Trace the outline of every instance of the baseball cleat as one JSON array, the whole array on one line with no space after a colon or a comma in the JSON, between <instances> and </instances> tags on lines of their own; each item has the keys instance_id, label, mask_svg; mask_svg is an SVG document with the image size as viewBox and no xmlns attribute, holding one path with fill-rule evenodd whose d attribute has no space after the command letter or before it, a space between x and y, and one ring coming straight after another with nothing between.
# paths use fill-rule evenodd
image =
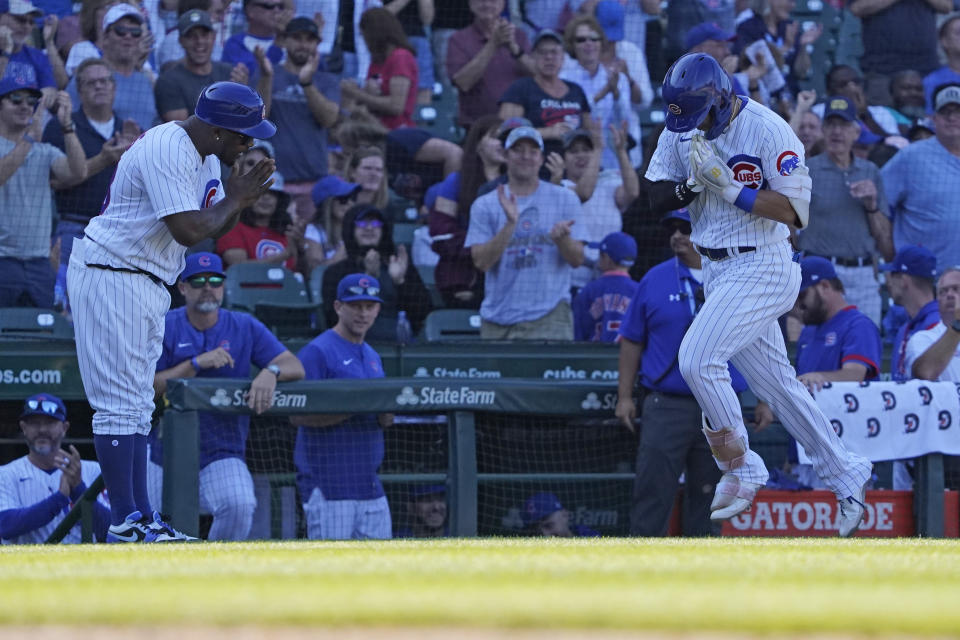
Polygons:
<instances>
[{"instance_id":1,"label":"baseball cleat","mask_svg":"<svg viewBox=\"0 0 960 640\"><path fill-rule=\"evenodd\" d=\"M839 522L838 533L840 537L848 537L854 534L859 528L863 520L865 513L865 493L866 485L865 483L860 492L859 499L853 496L848 496L838 501L840 513Z\"/></svg>"},{"instance_id":2,"label":"baseball cleat","mask_svg":"<svg viewBox=\"0 0 960 640\"><path fill-rule=\"evenodd\" d=\"M711 521L721 521L729 519L751 508L753 500L757 492L763 485L744 481L729 473L724 473L717 485L714 498L711 505Z\"/></svg>"},{"instance_id":3,"label":"baseball cleat","mask_svg":"<svg viewBox=\"0 0 960 640\"><path fill-rule=\"evenodd\" d=\"M139 511L134 511L126 517L123 523L116 525L112 525L107 529L106 543L129 543L152 542L156 540L156 533L150 529Z\"/></svg>"},{"instance_id":4,"label":"baseball cleat","mask_svg":"<svg viewBox=\"0 0 960 640\"><path fill-rule=\"evenodd\" d=\"M196 541L199 539L179 531L164 521L159 513L154 511L151 517L146 517L142 520L147 527L154 535L152 542L162 543L171 542L189 542Z\"/></svg>"}]
</instances>

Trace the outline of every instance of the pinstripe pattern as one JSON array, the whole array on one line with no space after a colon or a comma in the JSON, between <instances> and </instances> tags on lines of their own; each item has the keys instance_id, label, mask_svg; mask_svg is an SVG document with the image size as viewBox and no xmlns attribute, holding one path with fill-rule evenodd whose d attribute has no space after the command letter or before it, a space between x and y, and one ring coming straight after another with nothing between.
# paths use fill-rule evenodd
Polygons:
<instances>
[{"instance_id":1,"label":"pinstripe pattern","mask_svg":"<svg viewBox=\"0 0 960 640\"><path fill-rule=\"evenodd\" d=\"M75 241L68 269L67 279L74 319L79 369L88 401L95 410L92 426L94 434L109 435L149 434L154 405L154 392L152 384L156 363L161 354L165 314L170 304L170 297L165 288L144 275L109 271L86 267L86 251L91 243L84 238Z\"/></svg>"},{"instance_id":2,"label":"pinstripe pattern","mask_svg":"<svg viewBox=\"0 0 960 640\"><path fill-rule=\"evenodd\" d=\"M314 488L308 501L302 505L307 526L307 539L345 540L350 539L392 539L392 520L386 496L367 500L326 500L320 488Z\"/></svg>"},{"instance_id":3,"label":"pinstripe pattern","mask_svg":"<svg viewBox=\"0 0 960 640\"><path fill-rule=\"evenodd\" d=\"M791 309L798 295L801 274L799 265L792 261L788 226L745 212L707 189L688 206L692 221L692 242L711 248L750 246L758 249L716 262L704 259L705 302L684 338L679 351L679 369L713 429L732 428L736 433L743 429L743 415L731 383L726 362L731 361L743 374L754 393L769 403L791 435L804 446L824 483L840 497L858 496L872 469L870 461L847 451L790 366L777 318ZM803 146L780 116L749 100L724 134L711 143L718 157L725 158L739 181L798 197L799 177L779 173L778 161L795 153L803 167ZM679 134L664 130L646 175L649 180L685 180L690 173L688 159L690 134ZM742 465L728 472L743 481L763 485L769 476L761 458L751 450Z\"/></svg>"}]
</instances>

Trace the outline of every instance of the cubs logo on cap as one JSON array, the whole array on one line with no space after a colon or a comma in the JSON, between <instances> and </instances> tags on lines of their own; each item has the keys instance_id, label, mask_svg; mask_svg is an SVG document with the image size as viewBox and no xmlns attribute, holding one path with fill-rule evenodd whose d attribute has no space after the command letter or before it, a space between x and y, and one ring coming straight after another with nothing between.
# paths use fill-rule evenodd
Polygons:
<instances>
[{"instance_id":1,"label":"cubs logo on cap","mask_svg":"<svg viewBox=\"0 0 960 640\"><path fill-rule=\"evenodd\" d=\"M342 302L365 301L384 302L379 296L380 292L380 284L377 279L364 273L356 273L345 276L338 284L337 291L337 300Z\"/></svg>"},{"instance_id":2,"label":"cubs logo on cap","mask_svg":"<svg viewBox=\"0 0 960 640\"><path fill-rule=\"evenodd\" d=\"M199 252L187 256L185 268L180 276L180 280L184 281L196 275L203 273L224 276L222 260L219 256L213 253L205 252Z\"/></svg>"},{"instance_id":3,"label":"cubs logo on cap","mask_svg":"<svg viewBox=\"0 0 960 640\"><path fill-rule=\"evenodd\" d=\"M677 105L672 103L668 105L668 108L671 113L675 115L680 115L682 111L680 107Z\"/></svg>"}]
</instances>

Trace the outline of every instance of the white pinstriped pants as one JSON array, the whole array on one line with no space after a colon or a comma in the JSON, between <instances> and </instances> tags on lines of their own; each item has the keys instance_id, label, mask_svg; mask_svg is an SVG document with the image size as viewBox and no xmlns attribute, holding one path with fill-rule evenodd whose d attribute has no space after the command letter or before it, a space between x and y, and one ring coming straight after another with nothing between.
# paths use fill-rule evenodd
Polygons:
<instances>
[{"instance_id":1,"label":"white pinstriped pants","mask_svg":"<svg viewBox=\"0 0 960 640\"><path fill-rule=\"evenodd\" d=\"M804 447L821 479L838 497L859 496L861 487L871 474L872 464L864 458L848 451L836 435L828 420L796 377L796 372L790 364L777 319L795 304L802 274L799 265L792 261L792 250L787 242L781 242L717 262L704 259L705 302L685 336L679 351L680 371L714 429L743 425L743 417L738 399L732 387L726 364L730 360L743 375L756 395L768 402L789 433ZM732 472L743 481L765 484L768 474L761 458L751 450L744 465Z\"/></svg>"},{"instance_id":2,"label":"white pinstriped pants","mask_svg":"<svg viewBox=\"0 0 960 640\"><path fill-rule=\"evenodd\" d=\"M77 239L68 266L67 281L75 328L78 362L86 396L95 413L92 423L93 433L99 435L148 435L155 403L153 383L156 364L161 354L164 329L164 317L170 306L170 297L166 289L144 275L112 271L87 267L84 258L86 239Z\"/></svg>"},{"instance_id":3,"label":"white pinstriped pants","mask_svg":"<svg viewBox=\"0 0 960 640\"><path fill-rule=\"evenodd\" d=\"M315 487L307 501L302 505L307 526L307 539L345 540L350 539L392 539L392 522L388 502L385 496L376 499L364 500L327 500L319 488Z\"/></svg>"}]
</instances>

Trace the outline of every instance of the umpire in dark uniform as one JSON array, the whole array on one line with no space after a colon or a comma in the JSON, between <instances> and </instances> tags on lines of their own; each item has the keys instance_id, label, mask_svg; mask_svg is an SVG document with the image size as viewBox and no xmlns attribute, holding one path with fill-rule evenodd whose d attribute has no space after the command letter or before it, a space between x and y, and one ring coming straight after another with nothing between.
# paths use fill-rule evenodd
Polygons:
<instances>
[{"instance_id":1,"label":"umpire in dark uniform","mask_svg":"<svg viewBox=\"0 0 960 640\"><path fill-rule=\"evenodd\" d=\"M641 280L620 329L619 394L616 415L631 431L637 414L633 393L635 384L639 382L642 399L642 426L638 450L630 534L640 536L666 536L681 473L685 476L682 511L682 531L684 536L703 536L719 534L719 527L710 521L710 507L715 487L721 475L702 432L702 414L699 405L679 372L678 353L682 339L703 301L701 258L690 241L691 225L689 213L683 208L666 216L661 222L670 230L669 242L674 257L651 268ZM734 389L740 394L747 386L742 376L730 366Z\"/></svg>"}]
</instances>

